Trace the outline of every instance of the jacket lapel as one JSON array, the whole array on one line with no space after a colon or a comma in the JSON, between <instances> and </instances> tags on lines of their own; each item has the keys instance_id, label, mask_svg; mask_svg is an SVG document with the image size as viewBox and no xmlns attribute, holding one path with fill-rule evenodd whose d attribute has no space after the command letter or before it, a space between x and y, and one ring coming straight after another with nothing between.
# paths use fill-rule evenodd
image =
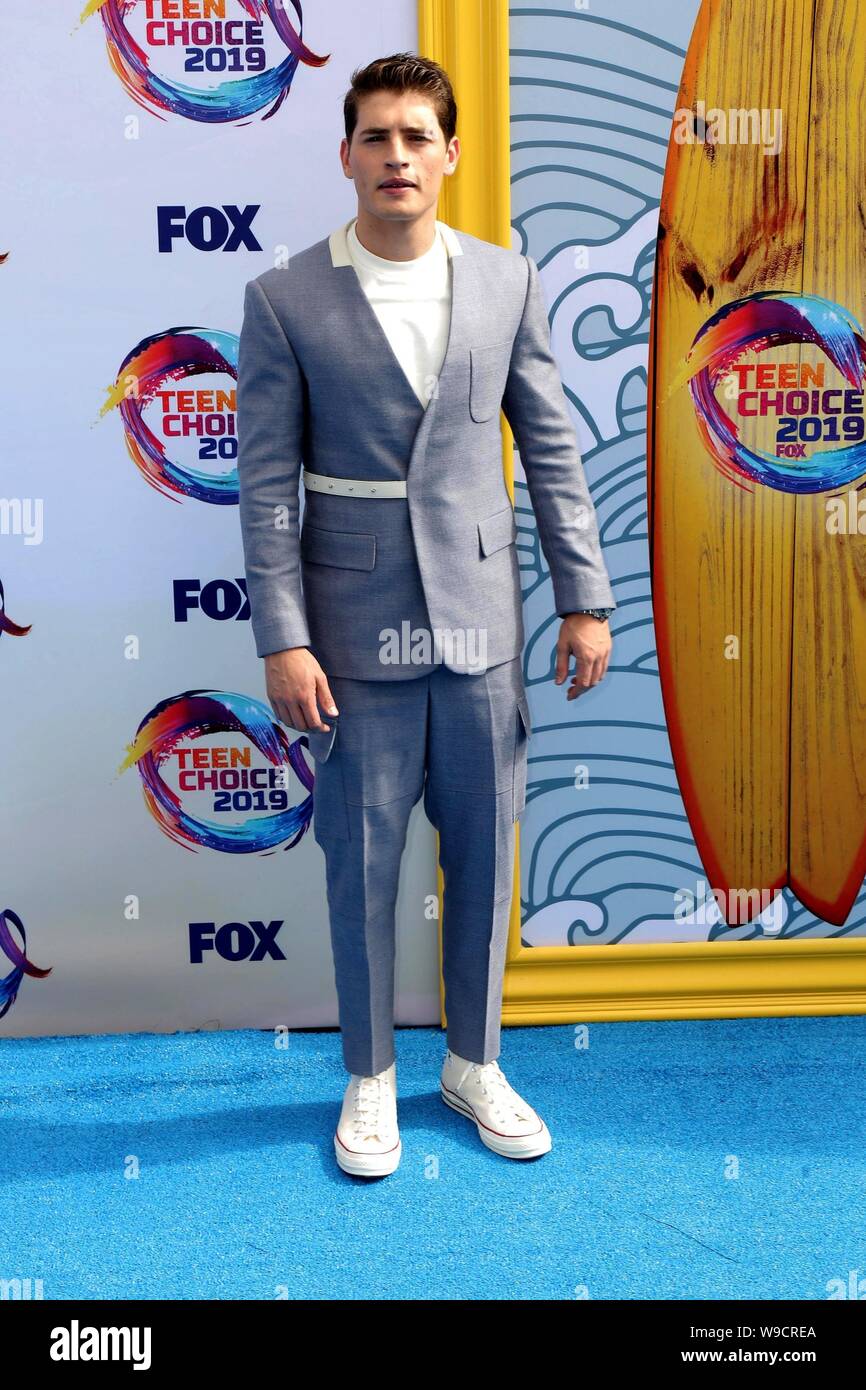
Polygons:
<instances>
[{"instance_id":1,"label":"jacket lapel","mask_svg":"<svg viewBox=\"0 0 866 1390\"><path fill-rule=\"evenodd\" d=\"M368 364L371 380L379 380L418 425L412 448L412 459L427 437L443 380L468 343L466 272L468 260L458 234L446 224L440 223L448 247L451 272L451 311L448 339L437 386L427 406L422 403L405 373L377 316L364 291L347 250L346 234L351 220L331 233L328 239L336 286L343 297L348 331L357 345L359 363Z\"/></svg>"}]
</instances>

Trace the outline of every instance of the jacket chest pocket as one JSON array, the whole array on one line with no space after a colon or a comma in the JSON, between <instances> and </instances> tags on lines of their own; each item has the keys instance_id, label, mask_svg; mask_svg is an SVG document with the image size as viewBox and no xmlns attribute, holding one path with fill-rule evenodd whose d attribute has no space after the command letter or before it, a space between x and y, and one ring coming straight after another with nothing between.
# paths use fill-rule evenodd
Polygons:
<instances>
[{"instance_id":1,"label":"jacket chest pocket","mask_svg":"<svg viewBox=\"0 0 866 1390\"><path fill-rule=\"evenodd\" d=\"M490 419L498 412L505 389L513 345L511 341L470 348L470 374L469 407L472 418L477 422L483 422Z\"/></svg>"}]
</instances>

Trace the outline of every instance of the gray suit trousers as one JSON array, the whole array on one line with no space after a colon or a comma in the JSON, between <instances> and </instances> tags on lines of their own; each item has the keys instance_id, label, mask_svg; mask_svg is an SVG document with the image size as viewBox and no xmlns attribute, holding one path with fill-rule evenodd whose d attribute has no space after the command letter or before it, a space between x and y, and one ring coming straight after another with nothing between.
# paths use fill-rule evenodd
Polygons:
<instances>
[{"instance_id":1,"label":"gray suit trousers","mask_svg":"<svg viewBox=\"0 0 866 1390\"><path fill-rule=\"evenodd\" d=\"M425 812L440 836L440 862L444 878L443 965L448 1046L459 1056L485 1064L499 1055L502 987L513 886L514 824L525 804L529 715L520 657L473 674L458 673L441 664L419 678L387 682L328 676L339 715L319 711L331 732L309 731L307 737L315 765L313 834L325 853L330 929L345 1067L356 1076L376 1075L394 1061L395 911L400 867L410 812L423 794Z\"/></svg>"}]
</instances>

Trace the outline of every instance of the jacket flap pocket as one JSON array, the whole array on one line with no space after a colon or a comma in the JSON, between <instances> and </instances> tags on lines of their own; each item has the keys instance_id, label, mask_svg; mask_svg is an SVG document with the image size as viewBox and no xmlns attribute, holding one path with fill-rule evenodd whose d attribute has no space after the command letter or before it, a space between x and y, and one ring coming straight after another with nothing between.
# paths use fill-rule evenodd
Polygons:
<instances>
[{"instance_id":1,"label":"jacket flap pocket","mask_svg":"<svg viewBox=\"0 0 866 1390\"><path fill-rule=\"evenodd\" d=\"M376 559L376 535L372 533L360 533L328 530L306 524L301 531L300 546L302 558L313 563L363 570L373 570Z\"/></svg>"},{"instance_id":2,"label":"jacket flap pocket","mask_svg":"<svg viewBox=\"0 0 866 1390\"><path fill-rule=\"evenodd\" d=\"M495 551L514 542L517 534L517 529L512 506L508 506L478 522L478 531L483 555L489 555Z\"/></svg>"}]
</instances>

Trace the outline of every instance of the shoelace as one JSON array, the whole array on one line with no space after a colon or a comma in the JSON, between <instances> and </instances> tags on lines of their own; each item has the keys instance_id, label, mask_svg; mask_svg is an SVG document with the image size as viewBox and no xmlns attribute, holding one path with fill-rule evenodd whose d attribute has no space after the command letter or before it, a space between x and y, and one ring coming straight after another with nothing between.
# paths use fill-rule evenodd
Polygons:
<instances>
[{"instance_id":1,"label":"shoelace","mask_svg":"<svg viewBox=\"0 0 866 1390\"><path fill-rule=\"evenodd\" d=\"M475 1074L475 1079L485 1097L489 1100L498 1118L503 1121L508 1119L508 1112L520 1120L530 1120L531 1112L507 1081L497 1062L493 1061L483 1065L473 1063L470 1070Z\"/></svg>"},{"instance_id":2,"label":"shoelace","mask_svg":"<svg viewBox=\"0 0 866 1390\"><path fill-rule=\"evenodd\" d=\"M364 1129L368 1135L377 1133L382 1098L381 1088L387 1088L388 1082L378 1076L362 1078L355 1094L353 1108L354 1113L353 1126L355 1136L359 1138Z\"/></svg>"}]
</instances>

